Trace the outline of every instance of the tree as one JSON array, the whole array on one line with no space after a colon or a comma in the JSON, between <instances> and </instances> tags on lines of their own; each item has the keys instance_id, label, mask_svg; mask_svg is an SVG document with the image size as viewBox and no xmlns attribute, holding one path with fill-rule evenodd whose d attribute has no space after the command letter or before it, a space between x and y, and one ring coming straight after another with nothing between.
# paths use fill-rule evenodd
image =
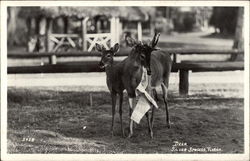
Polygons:
<instances>
[{"instance_id":1,"label":"tree","mask_svg":"<svg viewBox=\"0 0 250 161\"><path fill-rule=\"evenodd\" d=\"M235 32L237 20L237 17L238 7L215 7L214 6L213 11L210 21L210 25L211 25L219 29L221 34L229 34L233 35Z\"/></svg>"},{"instance_id":2,"label":"tree","mask_svg":"<svg viewBox=\"0 0 250 161\"><path fill-rule=\"evenodd\" d=\"M244 9L245 8L241 7L239 9L238 7L237 20L237 21L235 33L235 37L234 42L233 49L244 50L244 46L243 31L243 27L244 27L243 23L244 17L243 19L244 13ZM235 60L239 61L240 60L244 60L244 55L232 55L231 60Z\"/></svg>"},{"instance_id":3,"label":"tree","mask_svg":"<svg viewBox=\"0 0 250 161\"><path fill-rule=\"evenodd\" d=\"M26 28L25 21L24 19L20 19L19 17L20 9L21 11L20 7L8 7L7 10L7 29L8 37L7 42L8 46L19 45L24 45L26 42L27 37L26 34L27 30Z\"/></svg>"},{"instance_id":4,"label":"tree","mask_svg":"<svg viewBox=\"0 0 250 161\"><path fill-rule=\"evenodd\" d=\"M13 45L15 42L14 36L16 31L16 26L18 25L16 25L17 9L16 7L8 7L7 9L8 17L7 22L8 26L7 30L8 34L8 45Z\"/></svg>"}]
</instances>

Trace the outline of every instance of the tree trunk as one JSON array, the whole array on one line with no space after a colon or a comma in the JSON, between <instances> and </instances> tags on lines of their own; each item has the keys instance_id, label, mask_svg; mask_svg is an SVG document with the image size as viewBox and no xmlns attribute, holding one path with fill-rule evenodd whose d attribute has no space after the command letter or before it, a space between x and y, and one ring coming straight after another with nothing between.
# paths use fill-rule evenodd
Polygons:
<instances>
[{"instance_id":1,"label":"tree trunk","mask_svg":"<svg viewBox=\"0 0 250 161\"><path fill-rule=\"evenodd\" d=\"M7 20L8 24L7 32L8 34L8 45L12 46L12 44L13 46L15 42L15 38L16 24L17 8L15 7L8 7L8 22Z\"/></svg>"},{"instance_id":2,"label":"tree trunk","mask_svg":"<svg viewBox=\"0 0 250 161\"><path fill-rule=\"evenodd\" d=\"M63 17L64 27L63 25L64 29L63 30L65 31L63 31L66 35L68 32L69 24L68 20L69 22L68 17Z\"/></svg>"},{"instance_id":3,"label":"tree trunk","mask_svg":"<svg viewBox=\"0 0 250 161\"><path fill-rule=\"evenodd\" d=\"M243 19L244 13L244 9L243 7L239 7L238 11L237 22L235 33L235 37L234 42L233 49L242 50L244 50L244 46L243 31L243 26L244 28L243 24L244 18ZM231 56L231 60L234 61L243 61L244 59L244 55L235 55L235 54Z\"/></svg>"}]
</instances>

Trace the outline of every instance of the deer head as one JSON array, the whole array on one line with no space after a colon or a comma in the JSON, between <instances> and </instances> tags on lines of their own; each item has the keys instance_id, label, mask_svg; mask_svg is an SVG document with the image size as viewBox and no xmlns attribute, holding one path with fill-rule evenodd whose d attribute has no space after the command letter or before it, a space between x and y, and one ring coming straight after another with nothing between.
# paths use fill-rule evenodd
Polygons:
<instances>
[{"instance_id":1,"label":"deer head","mask_svg":"<svg viewBox=\"0 0 250 161\"><path fill-rule=\"evenodd\" d=\"M108 50L107 51L103 45L96 44L96 47L97 51L101 53L102 55L101 54L101 59L99 63L99 67L102 68L104 68L112 65L113 63L113 57L119 50L119 45L117 42L115 45Z\"/></svg>"},{"instance_id":2,"label":"deer head","mask_svg":"<svg viewBox=\"0 0 250 161\"><path fill-rule=\"evenodd\" d=\"M138 57L137 57L140 61L142 65L146 68L148 76L149 75L151 75L151 70L150 65L151 55L152 51L157 50L156 46L158 42L160 34L156 32L153 38L149 43L145 43L139 42L128 36L125 38L128 45L128 46L132 47L131 55L132 54L138 55Z\"/></svg>"}]
</instances>

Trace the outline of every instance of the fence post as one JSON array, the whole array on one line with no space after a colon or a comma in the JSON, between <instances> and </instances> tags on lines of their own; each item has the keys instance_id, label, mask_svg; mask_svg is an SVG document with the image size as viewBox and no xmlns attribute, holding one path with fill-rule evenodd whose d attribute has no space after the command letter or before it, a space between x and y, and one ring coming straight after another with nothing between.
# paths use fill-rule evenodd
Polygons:
<instances>
[{"instance_id":1,"label":"fence post","mask_svg":"<svg viewBox=\"0 0 250 161\"><path fill-rule=\"evenodd\" d=\"M49 64L54 65L58 62L57 61L56 55L51 55L49 58Z\"/></svg>"},{"instance_id":2,"label":"fence post","mask_svg":"<svg viewBox=\"0 0 250 161\"><path fill-rule=\"evenodd\" d=\"M93 98L92 93L89 93L90 105L91 108L93 105Z\"/></svg>"},{"instance_id":3,"label":"fence post","mask_svg":"<svg viewBox=\"0 0 250 161\"><path fill-rule=\"evenodd\" d=\"M140 21L137 23L137 32L138 36L137 34L138 38L138 41L142 41L142 25Z\"/></svg>"},{"instance_id":4,"label":"fence post","mask_svg":"<svg viewBox=\"0 0 250 161\"><path fill-rule=\"evenodd\" d=\"M175 52L173 55L173 63L177 63L177 54Z\"/></svg>"},{"instance_id":5,"label":"fence post","mask_svg":"<svg viewBox=\"0 0 250 161\"><path fill-rule=\"evenodd\" d=\"M117 39L116 36L117 33L115 32L117 31L116 28L117 27L116 22L116 18L114 17L113 16L110 20L110 25L111 39L111 44L109 45L113 46L116 42Z\"/></svg>"},{"instance_id":6,"label":"fence post","mask_svg":"<svg viewBox=\"0 0 250 161\"><path fill-rule=\"evenodd\" d=\"M190 71L186 70L181 69L179 72L179 91L180 95L188 95L189 85L189 72Z\"/></svg>"},{"instance_id":7,"label":"fence post","mask_svg":"<svg viewBox=\"0 0 250 161\"><path fill-rule=\"evenodd\" d=\"M45 46L45 51L48 52L51 50L50 37L51 32L52 34L52 19L51 18L47 18L46 27L46 31Z\"/></svg>"},{"instance_id":8,"label":"fence post","mask_svg":"<svg viewBox=\"0 0 250 161\"><path fill-rule=\"evenodd\" d=\"M87 37L86 39L87 33L87 22L89 19L89 17L84 17L86 18L82 19L81 23L82 31L82 36L81 34L82 38L82 51L87 51Z\"/></svg>"}]
</instances>

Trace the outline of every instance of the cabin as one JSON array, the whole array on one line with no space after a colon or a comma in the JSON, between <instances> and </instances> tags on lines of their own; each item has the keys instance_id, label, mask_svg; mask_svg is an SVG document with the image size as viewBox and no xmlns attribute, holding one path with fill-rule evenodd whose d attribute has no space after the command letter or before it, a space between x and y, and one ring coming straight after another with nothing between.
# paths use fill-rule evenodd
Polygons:
<instances>
[{"instance_id":1,"label":"cabin","mask_svg":"<svg viewBox=\"0 0 250 161\"><path fill-rule=\"evenodd\" d=\"M44 52L77 51L86 51L91 52L94 48L96 43L103 44L105 48L108 48L116 43L125 43L122 42L124 35L129 34L138 39L138 40L142 40L142 23L150 22L150 17L147 9L138 7L22 7L20 14L26 21L28 32L27 52Z\"/></svg>"}]
</instances>

